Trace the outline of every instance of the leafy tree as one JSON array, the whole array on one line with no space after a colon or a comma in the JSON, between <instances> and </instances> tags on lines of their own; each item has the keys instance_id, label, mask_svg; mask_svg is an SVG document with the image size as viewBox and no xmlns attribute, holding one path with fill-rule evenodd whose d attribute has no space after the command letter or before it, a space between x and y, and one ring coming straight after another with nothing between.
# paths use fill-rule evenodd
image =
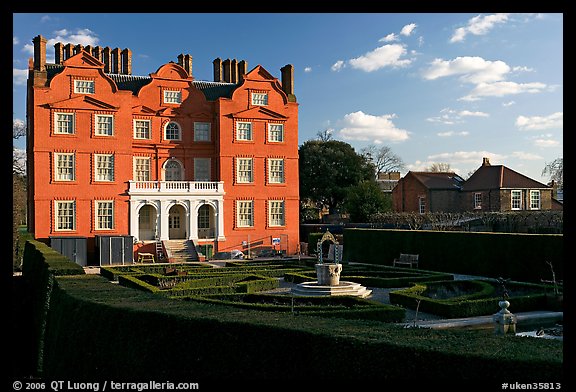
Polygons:
<instances>
[{"instance_id":1,"label":"leafy tree","mask_svg":"<svg viewBox=\"0 0 576 392\"><path fill-rule=\"evenodd\" d=\"M450 164L448 163L432 163L430 167L426 169L426 171L431 172L449 172L451 171Z\"/></svg>"},{"instance_id":2,"label":"leafy tree","mask_svg":"<svg viewBox=\"0 0 576 392\"><path fill-rule=\"evenodd\" d=\"M563 158L558 158L553 161L547 164L546 165L542 172L542 176L548 175L550 179L554 181L558 185L558 189L563 189Z\"/></svg>"},{"instance_id":3,"label":"leafy tree","mask_svg":"<svg viewBox=\"0 0 576 392\"><path fill-rule=\"evenodd\" d=\"M20 247L20 239L19 226L25 221L26 215L26 202L27 198L26 191L25 153L13 147L13 204L13 270L19 269L21 262L22 253ZM26 127L25 123L19 120L13 120L13 140L18 139L26 135Z\"/></svg>"},{"instance_id":4,"label":"leafy tree","mask_svg":"<svg viewBox=\"0 0 576 392\"><path fill-rule=\"evenodd\" d=\"M327 206L330 213L335 213L342 206L347 194L349 187L357 185L362 180L373 179L374 166L362 156L358 154L350 144L335 140L309 140L299 147L300 199L309 199L319 207Z\"/></svg>"},{"instance_id":5,"label":"leafy tree","mask_svg":"<svg viewBox=\"0 0 576 392\"><path fill-rule=\"evenodd\" d=\"M390 147L384 146L378 148L374 145L370 145L369 147L365 147L361 150L361 154L374 164L376 177L381 173L384 173L396 171L400 171L405 168L405 164L399 156L393 153Z\"/></svg>"},{"instance_id":6,"label":"leafy tree","mask_svg":"<svg viewBox=\"0 0 576 392\"><path fill-rule=\"evenodd\" d=\"M349 188L345 203L346 210L350 215L351 221L359 223L369 222L373 215L392 210L392 202L390 194L384 194L376 182L372 179L362 181L356 185Z\"/></svg>"}]
</instances>

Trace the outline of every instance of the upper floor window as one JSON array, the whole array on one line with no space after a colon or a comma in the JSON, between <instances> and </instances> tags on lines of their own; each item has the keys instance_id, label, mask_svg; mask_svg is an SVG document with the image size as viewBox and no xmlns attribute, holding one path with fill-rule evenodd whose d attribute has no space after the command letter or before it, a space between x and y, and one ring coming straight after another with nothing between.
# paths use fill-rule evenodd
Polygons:
<instances>
[{"instance_id":1,"label":"upper floor window","mask_svg":"<svg viewBox=\"0 0 576 392\"><path fill-rule=\"evenodd\" d=\"M84 94L94 94L94 90L95 82L92 80L74 80L74 91L75 93Z\"/></svg>"},{"instance_id":2,"label":"upper floor window","mask_svg":"<svg viewBox=\"0 0 576 392\"><path fill-rule=\"evenodd\" d=\"M114 181L114 154L95 154L95 180L109 182Z\"/></svg>"},{"instance_id":3,"label":"upper floor window","mask_svg":"<svg viewBox=\"0 0 576 392\"><path fill-rule=\"evenodd\" d=\"M474 193L474 209L481 209L482 207L482 193Z\"/></svg>"},{"instance_id":4,"label":"upper floor window","mask_svg":"<svg viewBox=\"0 0 576 392\"><path fill-rule=\"evenodd\" d=\"M268 159L269 166L268 179L269 183L274 183L279 184L284 183L284 159Z\"/></svg>"},{"instance_id":5,"label":"upper floor window","mask_svg":"<svg viewBox=\"0 0 576 392\"><path fill-rule=\"evenodd\" d=\"M248 122L237 122L236 125L236 139L239 140L252 140L252 123Z\"/></svg>"},{"instance_id":6,"label":"upper floor window","mask_svg":"<svg viewBox=\"0 0 576 392\"><path fill-rule=\"evenodd\" d=\"M271 142L283 142L284 140L284 125L282 124L269 124L268 129L268 141Z\"/></svg>"},{"instance_id":7,"label":"upper floor window","mask_svg":"<svg viewBox=\"0 0 576 392\"><path fill-rule=\"evenodd\" d=\"M168 140L181 140L181 129L179 124L175 122L170 122L166 124L165 129L165 139Z\"/></svg>"},{"instance_id":8,"label":"upper floor window","mask_svg":"<svg viewBox=\"0 0 576 392\"><path fill-rule=\"evenodd\" d=\"M211 124L210 123L202 122L195 122L194 125L194 141L209 141L211 140L210 133L210 128Z\"/></svg>"},{"instance_id":9,"label":"upper floor window","mask_svg":"<svg viewBox=\"0 0 576 392\"><path fill-rule=\"evenodd\" d=\"M96 115L95 118L96 119L95 124L96 122L95 134L99 136L112 136L114 133L114 120L112 115Z\"/></svg>"},{"instance_id":10,"label":"upper floor window","mask_svg":"<svg viewBox=\"0 0 576 392\"><path fill-rule=\"evenodd\" d=\"M263 106L268 105L268 93L252 93L251 96L252 105L256 105Z\"/></svg>"},{"instance_id":11,"label":"upper floor window","mask_svg":"<svg viewBox=\"0 0 576 392\"><path fill-rule=\"evenodd\" d=\"M180 104L182 100L182 95L181 91L165 90L164 91L164 103L175 104Z\"/></svg>"},{"instance_id":12,"label":"upper floor window","mask_svg":"<svg viewBox=\"0 0 576 392\"><path fill-rule=\"evenodd\" d=\"M183 176L182 173L182 167L179 161L174 159L170 159L165 163L164 169L165 181L181 181Z\"/></svg>"},{"instance_id":13,"label":"upper floor window","mask_svg":"<svg viewBox=\"0 0 576 392\"><path fill-rule=\"evenodd\" d=\"M252 158L237 158L237 174L236 179L238 183L253 183L253 162Z\"/></svg>"},{"instance_id":14,"label":"upper floor window","mask_svg":"<svg viewBox=\"0 0 576 392\"><path fill-rule=\"evenodd\" d=\"M425 214L426 212L426 198L424 197L420 197L418 198L419 206L419 213L421 214Z\"/></svg>"},{"instance_id":15,"label":"upper floor window","mask_svg":"<svg viewBox=\"0 0 576 392\"><path fill-rule=\"evenodd\" d=\"M55 113L55 133L62 134L74 134L74 113Z\"/></svg>"},{"instance_id":16,"label":"upper floor window","mask_svg":"<svg viewBox=\"0 0 576 392\"><path fill-rule=\"evenodd\" d=\"M114 206L113 201L96 201L95 208L95 214L96 230L109 230L114 228Z\"/></svg>"},{"instance_id":17,"label":"upper floor window","mask_svg":"<svg viewBox=\"0 0 576 392\"><path fill-rule=\"evenodd\" d=\"M530 209L533 210L538 210L541 208L541 204L540 191L538 190L530 190Z\"/></svg>"},{"instance_id":18,"label":"upper floor window","mask_svg":"<svg viewBox=\"0 0 576 392\"><path fill-rule=\"evenodd\" d=\"M514 210L521 210L522 208L522 191L520 190L512 190L511 193L511 209Z\"/></svg>"},{"instance_id":19,"label":"upper floor window","mask_svg":"<svg viewBox=\"0 0 576 392\"><path fill-rule=\"evenodd\" d=\"M55 153L54 156L55 178L56 181L75 181L75 157L74 153Z\"/></svg>"},{"instance_id":20,"label":"upper floor window","mask_svg":"<svg viewBox=\"0 0 576 392\"><path fill-rule=\"evenodd\" d=\"M135 157L134 160L134 181L150 181L150 158L142 157Z\"/></svg>"},{"instance_id":21,"label":"upper floor window","mask_svg":"<svg viewBox=\"0 0 576 392\"><path fill-rule=\"evenodd\" d=\"M194 158L194 181L211 181L211 158Z\"/></svg>"},{"instance_id":22,"label":"upper floor window","mask_svg":"<svg viewBox=\"0 0 576 392\"><path fill-rule=\"evenodd\" d=\"M75 224L76 220L76 216L75 201L55 201L55 231L72 231L76 228Z\"/></svg>"},{"instance_id":23,"label":"upper floor window","mask_svg":"<svg viewBox=\"0 0 576 392\"><path fill-rule=\"evenodd\" d=\"M150 139L151 137L151 121L149 120L134 120L134 138L137 139Z\"/></svg>"}]
</instances>

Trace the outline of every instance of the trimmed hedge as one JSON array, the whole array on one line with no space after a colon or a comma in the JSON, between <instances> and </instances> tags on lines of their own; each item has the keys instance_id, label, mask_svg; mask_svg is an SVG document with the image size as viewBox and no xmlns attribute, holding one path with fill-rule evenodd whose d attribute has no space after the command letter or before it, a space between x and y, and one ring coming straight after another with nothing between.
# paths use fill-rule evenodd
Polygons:
<instances>
[{"instance_id":1,"label":"trimmed hedge","mask_svg":"<svg viewBox=\"0 0 576 392\"><path fill-rule=\"evenodd\" d=\"M563 235L541 234L525 234L408 230L370 229L344 229L345 246L343 258L350 262L372 263L382 265L392 265L393 259L401 253L420 254L419 267L430 270L496 278L500 276L519 281L538 282L542 279L552 280L552 272L547 261L552 263L557 280L563 280L564 255L563 250Z\"/></svg>"}]
</instances>

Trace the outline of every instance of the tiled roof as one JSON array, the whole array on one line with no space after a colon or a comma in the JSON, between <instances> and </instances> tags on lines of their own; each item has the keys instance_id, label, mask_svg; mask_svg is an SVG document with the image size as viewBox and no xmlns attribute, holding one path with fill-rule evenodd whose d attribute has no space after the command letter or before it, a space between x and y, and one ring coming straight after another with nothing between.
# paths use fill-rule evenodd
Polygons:
<instances>
[{"instance_id":1,"label":"tiled roof","mask_svg":"<svg viewBox=\"0 0 576 392\"><path fill-rule=\"evenodd\" d=\"M230 98L232 93L238 86L237 84L233 83L202 81L193 80L193 85L201 91L202 91L208 101L213 101L221 97L225 97ZM143 76L106 73L107 76L114 80L120 90L128 90L135 94L145 85L149 83L152 79L148 76ZM63 70L64 66L60 64L47 63L46 66L48 81Z\"/></svg>"},{"instance_id":2,"label":"tiled roof","mask_svg":"<svg viewBox=\"0 0 576 392\"><path fill-rule=\"evenodd\" d=\"M456 174L452 172L410 172L414 177L420 181L423 185L429 189L460 189L464 181L461 177Z\"/></svg>"},{"instance_id":3,"label":"tiled roof","mask_svg":"<svg viewBox=\"0 0 576 392\"><path fill-rule=\"evenodd\" d=\"M527 188L549 188L549 186L534 180L502 165L488 165L482 166L465 182L463 188L464 191L470 191L491 189L514 188L526 189Z\"/></svg>"}]
</instances>

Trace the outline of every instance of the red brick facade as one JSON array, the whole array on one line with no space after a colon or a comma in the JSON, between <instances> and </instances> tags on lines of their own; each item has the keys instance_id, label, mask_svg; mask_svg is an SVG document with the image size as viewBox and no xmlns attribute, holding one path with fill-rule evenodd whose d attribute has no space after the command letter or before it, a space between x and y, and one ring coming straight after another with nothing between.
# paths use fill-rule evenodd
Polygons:
<instances>
[{"instance_id":1,"label":"red brick facade","mask_svg":"<svg viewBox=\"0 0 576 392\"><path fill-rule=\"evenodd\" d=\"M293 66L283 67L281 82L259 65L247 73L246 61L214 60L214 81L197 81L192 75L192 58L188 55L178 55L178 63L167 63L146 77L131 75L132 63L130 50L56 44L55 64L46 64L46 40L39 36L34 39L35 54L30 63L27 105L28 136L27 141L29 192L29 230L37 239L46 240L52 236L76 236L91 239L98 235L132 235L136 241L159 239L190 239L199 244L206 243L215 244L218 250L241 248L248 243L270 246L275 238L280 240L280 249L289 254L296 252L299 241L298 136L298 108L293 89Z\"/></svg>"}]
</instances>

